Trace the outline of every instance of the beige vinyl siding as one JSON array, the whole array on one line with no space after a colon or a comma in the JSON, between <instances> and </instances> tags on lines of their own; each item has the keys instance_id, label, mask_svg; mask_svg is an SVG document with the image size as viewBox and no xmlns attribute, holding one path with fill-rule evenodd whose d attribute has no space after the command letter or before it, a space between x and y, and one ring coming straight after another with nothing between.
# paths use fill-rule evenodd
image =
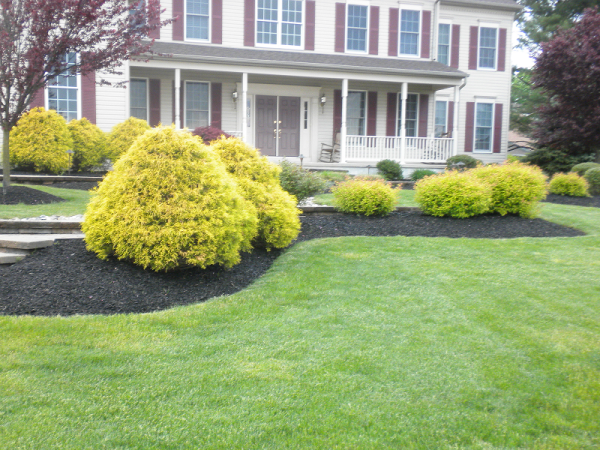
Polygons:
<instances>
[{"instance_id":1,"label":"beige vinyl siding","mask_svg":"<svg viewBox=\"0 0 600 450\"><path fill-rule=\"evenodd\" d=\"M125 120L129 117L128 104L129 89L115 86L96 85L96 123L104 132L109 132L113 126ZM107 74L99 72L96 76L97 81L101 79L105 79L114 84L129 79L127 66L124 67L122 75Z\"/></svg>"}]
</instances>

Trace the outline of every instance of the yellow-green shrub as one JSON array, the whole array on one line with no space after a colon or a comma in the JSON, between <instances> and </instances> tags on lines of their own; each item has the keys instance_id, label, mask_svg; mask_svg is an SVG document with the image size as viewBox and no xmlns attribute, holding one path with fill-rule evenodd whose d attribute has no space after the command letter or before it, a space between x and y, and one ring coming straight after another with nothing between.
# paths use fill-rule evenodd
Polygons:
<instances>
[{"instance_id":1,"label":"yellow-green shrub","mask_svg":"<svg viewBox=\"0 0 600 450\"><path fill-rule=\"evenodd\" d=\"M54 110L45 110L42 106L31 110L23 115L10 133L10 163L21 169L55 174L59 174L69 169L69 155L67 151L71 149L73 144L67 126L65 119Z\"/></svg>"},{"instance_id":2,"label":"yellow-green shrub","mask_svg":"<svg viewBox=\"0 0 600 450\"><path fill-rule=\"evenodd\" d=\"M546 177L539 167L527 165L517 162L513 162L502 165L486 165L471 170L471 174L492 187L492 200L489 211L504 215L508 213L517 214L523 217L532 217L536 215L538 202L547 196Z\"/></svg>"},{"instance_id":3,"label":"yellow-green shrub","mask_svg":"<svg viewBox=\"0 0 600 450\"><path fill-rule=\"evenodd\" d=\"M549 183L549 192L553 194L571 196L585 197L589 196L588 189L588 184L586 180L574 172L569 173L556 173L551 179Z\"/></svg>"},{"instance_id":4,"label":"yellow-green shrub","mask_svg":"<svg viewBox=\"0 0 600 450\"><path fill-rule=\"evenodd\" d=\"M148 131L136 140L129 150L117 161L112 172L105 177L89 203L82 227L88 249L96 252L100 258L105 259L112 255L156 271L164 271L189 266L205 267L216 264L229 267L240 262L240 250L247 251L251 249L251 241L256 233L257 221L255 208L242 197L235 181L228 173L217 155L188 132L162 127Z\"/></svg>"},{"instance_id":5,"label":"yellow-green shrub","mask_svg":"<svg viewBox=\"0 0 600 450\"><path fill-rule=\"evenodd\" d=\"M114 163L121 155L126 152L137 138L151 128L145 120L140 119L133 117L129 117L128 119L114 126L108 136L107 155Z\"/></svg>"},{"instance_id":6,"label":"yellow-green shrub","mask_svg":"<svg viewBox=\"0 0 600 450\"><path fill-rule=\"evenodd\" d=\"M374 215L387 215L393 210L396 198L396 192L392 189L390 185L383 180L354 179L346 181L337 184L332 190L335 199L336 209L345 213L354 213L367 216Z\"/></svg>"},{"instance_id":7,"label":"yellow-green shrub","mask_svg":"<svg viewBox=\"0 0 600 450\"><path fill-rule=\"evenodd\" d=\"M294 197L282 189L279 179L280 168L265 157L260 155L257 150L249 146L239 139L233 138L212 140L211 147L220 157L229 173L234 176L244 197L255 206L258 216L258 233L254 241L254 245L268 248L283 248L289 245L298 235L300 228L299 211L296 206L297 202Z\"/></svg>"},{"instance_id":8,"label":"yellow-green shrub","mask_svg":"<svg viewBox=\"0 0 600 450\"><path fill-rule=\"evenodd\" d=\"M67 125L73 141L73 169L76 171L86 171L98 166L102 165L106 156L107 141L106 134L98 127L85 118L81 118L83 119L70 121Z\"/></svg>"},{"instance_id":9,"label":"yellow-green shrub","mask_svg":"<svg viewBox=\"0 0 600 450\"><path fill-rule=\"evenodd\" d=\"M414 186L415 194L415 199L425 214L442 217L447 216L458 218L465 218L486 213L491 203L492 188L483 181L472 176L470 172L464 172L453 170L439 175L426 177L416 182Z\"/></svg>"}]
</instances>

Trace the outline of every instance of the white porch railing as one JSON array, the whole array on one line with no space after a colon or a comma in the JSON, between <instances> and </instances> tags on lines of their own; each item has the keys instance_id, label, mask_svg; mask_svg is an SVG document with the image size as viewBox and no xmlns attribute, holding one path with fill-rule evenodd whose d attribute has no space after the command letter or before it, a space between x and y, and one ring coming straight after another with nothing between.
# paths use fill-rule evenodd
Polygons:
<instances>
[{"instance_id":1,"label":"white porch railing","mask_svg":"<svg viewBox=\"0 0 600 450\"><path fill-rule=\"evenodd\" d=\"M242 131L223 131L227 134L233 137L237 138L241 138L242 136Z\"/></svg>"},{"instance_id":2,"label":"white porch railing","mask_svg":"<svg viewBox=\"0 0 600 450\"><path fill-rule=\"evenodd\" d=\"M402 164L407 163L419 163L423 162L434 163L445 163L449 157L453 156L453 138L413 137L409 137L405 138L406 143L404 151L402 151L402 139L398 137L366 136L347 136L346 141L346 152L345 157L346 161L379 161L385 159L396 160Z\"/></svg>"}]
</instances>

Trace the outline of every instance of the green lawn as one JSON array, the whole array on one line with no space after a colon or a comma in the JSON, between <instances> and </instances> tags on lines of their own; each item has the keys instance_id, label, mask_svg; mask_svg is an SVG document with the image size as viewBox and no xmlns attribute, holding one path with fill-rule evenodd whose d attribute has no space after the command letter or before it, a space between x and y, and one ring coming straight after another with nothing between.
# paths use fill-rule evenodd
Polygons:
<instances>
[{"instance_id":1,"label":"green lawn","mask_svg":"<svg viewBox=\"0 0 600 450\"><path fill-rule=\"evenodd\" d=\"M28 187L40 190L65 199L66 202L32 206L20 204L18 205L0 205L0 219L36 217L43 215L53 215L72 216L84 213L91 194L87 191L71 189L65 189L46 186L28 185Z\"/></svg>"},{"instance_id":2,"label":"green lawn","mask_svg":"<svg viewBox=\"0 0 600 450\"><path fill-rule=\"evenodd\" d=\"M377 238L346 237L303 242L286 252L265 276L241 293L154 314L57 318L0 317L0 441L6 449L181 449L384 449L590 449L600 447L600 209L544 204L542 217L586 231L589 235L575 238L531 238L500 240L399 237Z\"/></svg>"},{"instance_id":3,"label":"green lawn","mask_svg":"<svg viewBox=\"0 0 600 450\"><path fill-rule=\"evenodd\" d=\"M396 206L413 207L418 207L419 205L415 202L414 197L414 190L397 190L397 197ZM335 200L333 194L322 194L314 196L315 203L323 205L328 205L335 206Z\"/></svg>"}]
</instances>

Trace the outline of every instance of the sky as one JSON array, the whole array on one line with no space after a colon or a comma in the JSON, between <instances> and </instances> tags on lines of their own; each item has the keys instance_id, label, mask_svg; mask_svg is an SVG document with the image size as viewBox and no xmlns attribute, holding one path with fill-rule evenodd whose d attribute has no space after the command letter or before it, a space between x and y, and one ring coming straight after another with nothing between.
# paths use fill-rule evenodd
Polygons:
<instances>
[{"instance_id":1,"label":"sky","mask_svg":"<svg viewBox=\"0 0 600 450\"><path fill-rule=\"evenodd\" d=\"M511 62L513 66L531 68L535 62L530 58L527 50L514 48L517 45L520 32L515 22L513 26L513 47L511 58Z\"/></svg>"}]
</instances>

